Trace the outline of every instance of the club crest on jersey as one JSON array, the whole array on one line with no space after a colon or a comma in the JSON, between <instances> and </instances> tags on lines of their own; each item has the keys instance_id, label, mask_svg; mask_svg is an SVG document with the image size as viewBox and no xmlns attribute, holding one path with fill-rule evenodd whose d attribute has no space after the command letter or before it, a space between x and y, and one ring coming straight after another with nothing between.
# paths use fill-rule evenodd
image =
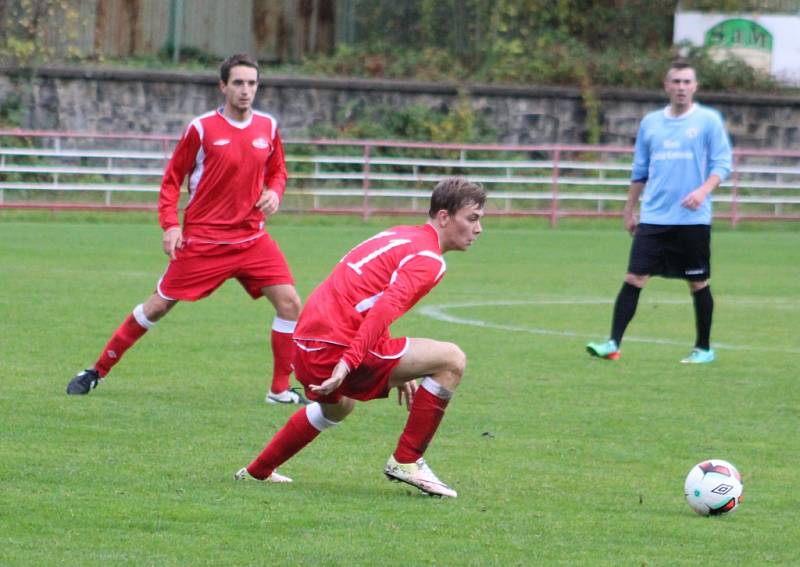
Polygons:
<instances>
[{"instance_id":1,"label":"club crest on jersey","mask_svg":"<svg viewBox=\"0 0 800 567\"><path fill-rule=\"evenodd\" d=\"M695 127L691 127L686 130L685 133L686 138L691 139L696 138L699 134L699 129Z\"/></svg>"},{"instance_id":2,"label":"club crest on jersey","mask_svg":"<svg viewBox=\"0 0 800 567\"><path fill-rule=\"evenodd\" d=\"M270 145L269 141L264 138L258 138L254 140L253 139L252 144L253 146L258 149L266 149L270 147Z\"/></svg>"}]
</instances>

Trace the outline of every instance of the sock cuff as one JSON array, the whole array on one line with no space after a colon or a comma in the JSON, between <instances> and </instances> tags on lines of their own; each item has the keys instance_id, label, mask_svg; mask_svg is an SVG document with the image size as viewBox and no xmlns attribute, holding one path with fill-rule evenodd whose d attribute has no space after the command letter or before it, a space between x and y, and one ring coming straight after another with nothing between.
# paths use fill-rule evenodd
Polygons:
<instances>
[{"instance_id":1,"label":"sock cuff","mask_svg":"<svg viewBox=\"0 0 800 567\"><path fill-rule=\"evenodd\" d=\"M277 332L284 333L294 333L296 321L288 320L283 319L276 316L273 320L272 326L272 330Z\"/></svg>"},{"instance_id":2,"label":"sock cuff","mask_svg":"<svg viewBox=\"0 0 800 567\"><path fill-rule=\"evenodd\" d=\"M425 376L419 386L428 392L437 397L444 400L450 400L452 397L454 392L441 385L429 376Z\"/></svg>"},{"instance_id":3,"label":"sock cuff","mask_svg":"<svg viewBox=\"0 0 800 567\"><path fill-rule=\"evenodd\" d=\"M320 432L324 430L338 425L340 423L327 419L323 414L320 404L315 402L306 406L306 417L311 425Z\"/></svg>"},{"instance_id":4,"label":"sock cuff","mask_svg":"<svg viewBox=\"0 0 800 567\"><path fill-rule=\"evenodd\" d=\"M134 309L132 314L135 319L139 325L146 329L152 328L156 323L150 320L146 317L144 313L143 304L138 304Z\"/></svg>"},{"instance_id":5,"label":"sock cuff","mask_svg":"<svg viewBox=\"0 0 800 567\"><path fill-rule=\"evenodd\" d=\"M707 285L702 288L696 291L692 291L692 295L697 297L703 294L703 295L707 293L710 294L711 290L710 289L710 285Z\"/></svg>"}]
</instances>

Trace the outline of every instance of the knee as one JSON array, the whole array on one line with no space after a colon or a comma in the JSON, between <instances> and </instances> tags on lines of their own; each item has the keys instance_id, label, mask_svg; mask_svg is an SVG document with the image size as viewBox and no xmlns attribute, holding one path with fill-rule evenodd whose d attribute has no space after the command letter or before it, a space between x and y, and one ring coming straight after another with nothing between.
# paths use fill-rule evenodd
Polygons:
<instances>
[{"instance_id":1,"label":"knee","mask_svg":"<svg viewBox=\"0 0 800 567\"><path fill-rule=\"evenodd\" d=\"M283 319L294 321L299 317L301 306L301 301L297 293L293 291L294 292L285 294L275 302L275 308L277 316Z\"/></svg>"},{"instance_id":2,"label":"knee","mask_svg":"<svg viewBox=\"0 0 800 567\"><path fill-rule=\"evenodd\" d=\"M169 312L172 307L174 306L175 302L168 301L156 295L154 295L146 302L142 306L145 317L152 322L156 322Z\"/></svg>"},{"instance_id":3,"label":"knee","mask_svg":"<svg viewBox=\"0 0 800 567\"><path fill-rule=\"evenodd\" d=\"M448 364L450 372L456 377L459 382L465 372L467 363L467 359L466 355L458 345L452 343L448 343Z\"/></svg>"},{"instance_id":4,"label":"knee","mask_svg":"<svg viewBox=\"0 0 800 567\"><path fill-rule=\"evenodd\" d=\"M336 404L319 404L323 415L329 421L338 423L346 418L355 409L355 400L343 396Z\"/></svg>"},{"instance_id":5,"label":"knee","mask_svg":"<svg viewBox=\"0 0 800 567\"><path fill-rule=\"evenodd\" d=\"M625 275L624 281L629 284L639 288L643 288L647 282L650 276L642 275L638 275L629 273Z\"/></svg>"},{"instance_id":6,"label":"knee","mask_svg":"<svg viewBox=\"0 0 800 567\"><path fill-rule=\"evenodd\" d=\"M701 290L709 285L708 280L700 281L690 281L688 282L691 293L695 293Z\"/></svg>"}]
</instances>

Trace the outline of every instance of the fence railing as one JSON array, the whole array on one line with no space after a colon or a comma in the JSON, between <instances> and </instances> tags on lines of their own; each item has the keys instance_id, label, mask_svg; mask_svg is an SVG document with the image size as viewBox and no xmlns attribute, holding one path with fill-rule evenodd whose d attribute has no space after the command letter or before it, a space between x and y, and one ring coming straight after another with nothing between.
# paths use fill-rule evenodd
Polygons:
<instances>
[{"instance_id":1,"label":"fence railing","mask_svg":"<svg viewBox=\"0 0 800 567\"><path fill-rule=\"evenodd\" d=\"M577 145L533 145L517 146L338 140L289 140L285 142L290 181L281 210L336 214L403 214L424 212L433 185L443 177L460 174L485 185L488 193L487 214L548 217L554 227L561 217L619 216L627 196L632 147ZM0 130L0 208L155 209L163 169L177 138L171 136ZM800 220L800 151L735 149L733 175L714 194L716 218L729 220L734 224L742 220Z\"/></svg>"}]
</instances>

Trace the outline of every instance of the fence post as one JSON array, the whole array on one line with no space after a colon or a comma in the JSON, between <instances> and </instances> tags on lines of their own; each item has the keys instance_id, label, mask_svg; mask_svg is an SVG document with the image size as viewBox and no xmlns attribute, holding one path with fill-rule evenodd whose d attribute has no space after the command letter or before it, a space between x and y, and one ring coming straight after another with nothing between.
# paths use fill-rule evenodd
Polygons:
<instances>
[{"instance_id":1,"label":"fence post","mask_svg":"<svg viewBox=\"0 0 800 567\"><path fill-rule=\"evenodd\" d=\"M368 194L370 185L369 179L370 169L370 148L369 144L365 144L363 157L364 159L362 189L363 187L362 220L365 221L369 219L369 196Z\"/></svg>"},{"instance_id":2,"label":"fence post","mask_svg":"<svg viewBox=\"0 0 800 567\"><path fill-rule=\"evenodd\" d=\"M739 169L740 155L736 154L733 161L732 185L731 198L731 225L734 229L738 223L738 200L739 178Z\"/></svg>"},{"instance_id":3,"label":"fence post","mask_svg":"<svg viewBox=\"0 0 800 567\"><path fill-rule=\"evenodd\" d=\"M559 173L560 148L556 148L553 153L552 181L551 186L552 191L550 213L550 224L551 228L556 228L558 220L558 215Z\"/></svg>"}]
</instances>

